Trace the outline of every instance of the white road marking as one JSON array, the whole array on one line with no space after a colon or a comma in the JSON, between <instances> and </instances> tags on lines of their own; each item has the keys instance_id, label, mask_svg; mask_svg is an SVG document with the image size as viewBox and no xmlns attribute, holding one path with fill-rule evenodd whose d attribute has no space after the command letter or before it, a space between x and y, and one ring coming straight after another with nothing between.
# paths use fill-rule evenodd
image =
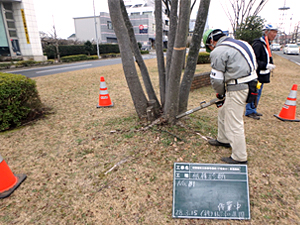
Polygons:
<instances>
[{"instance_id":1,"label":"white road marking","mask_svg":"<svg viewBox=\"0 0 300 225\"><path fill-rule=\"evenodd\" d=\"M40 73L44 73L52 71L63 70L73 69L73 68L88 67L92 65L93 64L82 64L84 65L73 66L60 68L45 70L40 71L36 72L37 74Z\"/></svg>"}]
</instances>

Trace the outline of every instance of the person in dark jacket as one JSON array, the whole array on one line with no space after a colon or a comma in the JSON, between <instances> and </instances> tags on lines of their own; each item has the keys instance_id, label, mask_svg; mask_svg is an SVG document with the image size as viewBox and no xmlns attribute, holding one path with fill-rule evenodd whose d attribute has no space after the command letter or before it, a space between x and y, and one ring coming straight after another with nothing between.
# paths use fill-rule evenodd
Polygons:
<instances>
[{"instance_id":1,"label":"person in dark jacket","mask_svg":"<svg viewBox=\"0 0 300 225\"><path fill-rule=\"evenodd\" d=\"M278 29L270 24L268 24L264 27L263 32L263 36L254 40L252 46L255 53L258 67L257 68L258 82L259 80L258 86L260 86L260 90L259 88L258 93L256 104L254 103L248 103L246 106L245 116L258 120L259 120L262 115L262 114L257 112L257 108L261 95L264 84L265 83L269 83L270 81L270 73L274 68L275 70L275 66L273 62L272 54L270 49L270 45L277 35Z\"/></svg>"}]
</instances>

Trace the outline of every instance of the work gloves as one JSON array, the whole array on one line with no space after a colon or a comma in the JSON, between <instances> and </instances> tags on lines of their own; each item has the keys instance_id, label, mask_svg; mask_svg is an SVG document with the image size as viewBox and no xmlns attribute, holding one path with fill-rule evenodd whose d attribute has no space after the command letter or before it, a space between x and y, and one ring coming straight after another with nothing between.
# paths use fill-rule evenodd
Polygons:
<instances>
[{"instance_id":1,"label":"work gloves","mask_svg":"<svg viewBox=\"0 0 300 225\"><path fill-rule=\"evenodd\" d=\"M273 64L267 64L266 68L271 71L275 69L276 66Z\"/></svg>"},{"instance_id":2,"label":"work gloves","mask_svg":"<svg viewBox=\"0 0 300 225\"><path fill-rule=\"evenodd\" d=\"M221 95L217 93L216 96L219 100L220 98L220 101L215 102L215 103L217 107L218 108L222 107L225 101L225 95Z\"/></svg>"}]
</instances>

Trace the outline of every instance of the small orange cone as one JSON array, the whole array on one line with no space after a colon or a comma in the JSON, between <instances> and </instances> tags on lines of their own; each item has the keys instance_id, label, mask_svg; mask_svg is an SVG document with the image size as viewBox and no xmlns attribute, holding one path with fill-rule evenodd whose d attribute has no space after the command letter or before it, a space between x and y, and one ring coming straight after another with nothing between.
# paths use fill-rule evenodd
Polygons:
<instances>
[{"instance_id":1,"label":"small orange cone","mask_svg":"<svg viewBox=\"0 0 300 225\"><path fill-rule=\"evenodd\" d=\"M99 101L99 105L98 103L97 108L106 107L112 107L114 104L111 100L108 92L107 89L104 77L102 76L100 79L100 86Z\"/></svg>"},{"instance_id":2,"label":"small orange cone","mask_svg":"<svg viewBox=\"0 0 300 225\"><path fill-rule=\"evenodd\" d=\"M288 96L286 101L282 109L278 116L274 114L274 116L283 121L300 122L300 120L296 119L296 106L297 90L297 86L298 85L294 84L289 95Z\"/></svg>"},{"instance_id":3,"label":"small orange cone","mask_svg":"<svg viewBox=\"0 0 300 225\"><path fill-rule=\"evenodd\" d=\"M0 154L0 199L3 198L5 198L12 194L15 189L25 180L27 176L25 174L15 175L13 174L8 166Z\"/></svg>"}]
</instances>

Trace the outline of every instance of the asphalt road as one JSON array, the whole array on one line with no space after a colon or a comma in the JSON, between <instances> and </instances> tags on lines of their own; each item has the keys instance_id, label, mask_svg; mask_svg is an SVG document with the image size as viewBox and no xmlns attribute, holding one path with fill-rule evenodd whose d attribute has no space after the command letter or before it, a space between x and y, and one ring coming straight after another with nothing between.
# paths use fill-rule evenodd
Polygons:
<instances>
[{"instance_id":1,"label":"asphalt road","mask_svg":"<svg viewBox=\"0 0 300 225\"><path fill-rule=\"evenodd\" d=\"M121 58L115 58L111 59L104 59L87 61L81 62L71 63L67 63L58 65L54 65L38 67L25 68L14 70L10 70L4 71L2 72L17 74L21 74L26 76L30 78L41 76L56 74L60 73L73 71L85 69L98 67L111 65L120 64L121 62ZM274 51L273 54L276 54L289 60L299 65L300 65L300 55L287 55L282 53L284 52L280 51ZM143 56L144 59L148 59L155 58L156 56L154 52L151 53Z\"/></svg>"},{"instance_id":2,"label":"asphalt road","mask_svg":"<svg viewBox=\"0 0 300 225\"><path fill-rule=\"evenodd\" d=\"M8 70L2 72L25 75L30 78L41 76L49 75L67 72L85 69L98 67L111 65L120 64L121 62L121 58L114 58L112 59L107 59L93 60L81 62L71 63L66 63L58 65L53 65L38 67L25 68L14 70ZM149 59L154 58L156 57L155 52L151 54L143 55L144 60L145 59Z\"/></svg>"},{"instance_id":3,"label":"asphalt road","mask_svg":"<svg viewBox=\"0 0 300 225\"><path fill-rule=\"evenodd\" d=\"M299 65L300 65L300 55L291 55L283 54L283 51L275 51L271 52L274 54L274 53L293 62Z\"/></svg>"}]
</instances>

